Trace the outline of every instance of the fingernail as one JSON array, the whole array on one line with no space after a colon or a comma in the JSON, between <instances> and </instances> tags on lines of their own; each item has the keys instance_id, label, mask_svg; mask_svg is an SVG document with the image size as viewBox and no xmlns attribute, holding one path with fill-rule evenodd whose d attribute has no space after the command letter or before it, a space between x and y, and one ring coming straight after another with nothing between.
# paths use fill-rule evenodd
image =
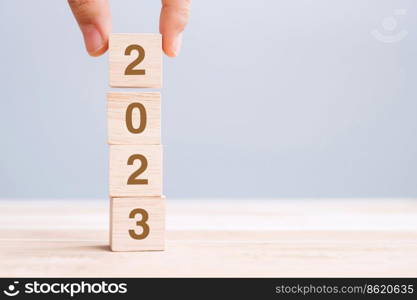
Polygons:
<instances>
[{"instance_id":1,"label":"fingernail","mask_svg":"<svg viewBox=\"0 0 417 300\"><path fill-rule=\"evenodd\" d=\"M173 44L173 52L176 57L179 53L181 48L182 42L182 34L180 34L174 39Z\"/></svg>"},{"instance_id":2,"label":"fingernail","mask_svg":"<svg viewBox=\"0 0 417 300\"><path fill-rule=\"evenodd\" d=\"M82 30L86 47L87 50L89 54L95 56L93 55L99 54L100 51L105 47L105 43L106 43L96 26L91 24L87 24L82 26L81 30Z\"/></svg>"}]
</instances>

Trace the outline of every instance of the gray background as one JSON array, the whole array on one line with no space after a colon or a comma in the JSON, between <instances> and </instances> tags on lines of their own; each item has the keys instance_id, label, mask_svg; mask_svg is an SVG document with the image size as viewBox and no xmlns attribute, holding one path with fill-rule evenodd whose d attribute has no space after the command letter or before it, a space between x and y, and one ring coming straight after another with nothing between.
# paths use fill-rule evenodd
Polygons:
<instances>
[{"instance_id":1,"label":"gray background","mask_svg":"<svg viewBox=\"0 0 417 300\"><path fill-rule=\"evenodd\" d=\"M194 0L191 20L184 37L183 50L178 59L164 59L163 118L163 142L165 146L165 193L170 197L371 197L417 196L417 120L416 49L417 28L416 1L382 0L365 1L303 0L215 0L205 1ZM107 160L105 94L109 89L107 85L107 56L96 59L86 56L79 31L65 1L2 0L0 4L1 67L0 72L1 97L0 110L0 198L21 197L100 197L107 198ZM159 1L111 0L114 32L154 32L158 31ZM389 36L406 29L409 35L399 43L388 44L377 41L370 33L374 28ZM390 33L380 25L384 17L392 16L397 8L407 9L406 16L395 16L399 26Z\"/></svg>"}]
</instances>

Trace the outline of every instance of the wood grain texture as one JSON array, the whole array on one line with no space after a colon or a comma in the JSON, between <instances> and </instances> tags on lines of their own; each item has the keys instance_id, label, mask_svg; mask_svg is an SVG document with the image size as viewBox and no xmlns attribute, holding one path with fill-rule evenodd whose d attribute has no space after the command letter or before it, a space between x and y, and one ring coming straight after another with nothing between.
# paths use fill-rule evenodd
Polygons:
<instances>
[{"instance_id":1,"label":"wood grain texture","mask_svg":"<svg viewBox=\"0 0 417 300\"><path fill-rule=\"evenodd\" d=\"M108 144L161 144L161 95L157 92L131 93L122 92L111 92L107 94L107 111L108 133ZM129 105L137 105L143 105L146 112L146 125L143 131L136 133L129 130L126 121L127 118L126 113L128 110ZM139 129L141 124L140 110L137 108L130 109L131 115L131 119L134 129Z\"/></svg>"},{"instance_id":2,"label":"wood grain texture","mask_svg":"<svg viewBox=\"0 0 417 300\"><path fill-rule=\"evenodd\" d=\"M0 201L0 277L7 277L151 277L329 277L417 277L417 199L311 199L277 200L247 199L167 200L166 244L165 251L149 252L111 252L108 240L108 200L70 199L20 201L15 199Z\"/></svg>"},{"instance_id":3,"label":"wood grain texture","mask_svg":"<svg viewBox=\"0 0 417 300\"><path fill-rule=\"evenodd\" d=\"M125 197L148 196L162 196L162 145L110 145L109 154L109 193L110 197ZM128 163L130 159L136 155L140 155L146 158L147 166L145 170L140 174L134 177L133 175L144 164L138 159L132 160L130 166ZM128 179L132 177L141 180L147 180L147 184L128 184Z\"/></svg>"},{"instance_id":4,"label":"wood grain texture","mask_svg":"<svg viewBox=\"0 0 417 300\"><path fill-rule=\"evenodd\" d=\"M131 87L154 88L162 88L162 39L160 34L111 34L109 40L109 83L111 87ZM131 45L140 45L145 51L144 59L133 69L141 69L145 70L145 75L125 75L125 70L138 56L138 52L134 50L131 51L129 56L125 54L126 48Z\"/></svg>"},{"instance_id":5,"label":"wood grain texture","mask_svg":"<svg viewBox=\"0 0 417 300\"><path fill-rule=\"evenodd\" d=\"M164 250L165 240L165 199L161 197L139 197L135 198L112 198L111 201L110 246L113 251L149 251ZM144 219L144 215L140 214L131 215L136 209L146 213L146 219ZM141 238L132 238L129 231L133 230L133 235ZM141 237L146 230L146 236Z\"/></svg>"}]
</instances>

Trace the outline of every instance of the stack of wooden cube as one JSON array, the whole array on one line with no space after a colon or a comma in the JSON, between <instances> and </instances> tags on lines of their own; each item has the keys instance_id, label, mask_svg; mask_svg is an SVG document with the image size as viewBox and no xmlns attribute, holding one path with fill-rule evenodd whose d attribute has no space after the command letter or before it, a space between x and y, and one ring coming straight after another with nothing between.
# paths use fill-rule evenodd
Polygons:
<instances>
[{"instance_id":1,"label":"stack of wooden cube","mask_svg":"<svg viewBox=\"0 0 417 300\"><path fill-rule=\"evenodd\" d=\"M165 200L162 194L162 157L161 134L161 96L159 92L110 92L107 96L107 104L109 156L110 231L110 246L113 251L135 251L164 250L165 220ZM148 88L162 88L162 45L161 34L111 34L109 44L109 82L111 87Z\"/></svg>"}]
</instances>

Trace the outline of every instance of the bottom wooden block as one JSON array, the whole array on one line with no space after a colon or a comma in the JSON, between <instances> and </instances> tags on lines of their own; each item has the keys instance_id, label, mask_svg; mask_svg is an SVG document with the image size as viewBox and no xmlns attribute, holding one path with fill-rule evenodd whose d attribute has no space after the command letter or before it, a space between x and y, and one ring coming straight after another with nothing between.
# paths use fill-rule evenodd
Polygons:
<instances>
[{"instance_id":1,"label":"bottom wooden block","mask_svg":"<svg viewBox=\"0 0 417 300\"><path fill-rule=\"evenodd\" d=\"M165 238L165 201L164 197L137 197L133 198L111 198L110 213L110 245L112 251L143 251L164 250Z\"/></svg>"}]
</instances>

